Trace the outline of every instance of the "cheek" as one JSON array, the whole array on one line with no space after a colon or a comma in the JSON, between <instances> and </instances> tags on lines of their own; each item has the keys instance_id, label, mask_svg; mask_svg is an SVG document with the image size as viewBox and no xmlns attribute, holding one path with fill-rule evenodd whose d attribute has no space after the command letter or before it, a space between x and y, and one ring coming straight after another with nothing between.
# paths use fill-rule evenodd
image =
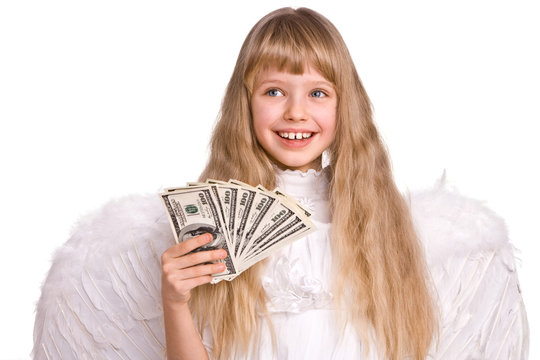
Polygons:
<instances>
[{"instance_id":1,"label":"cheek","mask_svg":"<svg viewBox=\"0 0 540 360\"><path fill-rule=\"evenodd\" d=\"M252 114L253 128L255 135L256 138L259 143L263 144L265 143L264 139L266 126L265 125L263 119L258 115L261 115L254 112Z\"/></svg>"},{"instance_id":2,"label":"cheek","mask_svg":"<svg viewBox=\"0 0 540 360\"><path fill-rule=\"evenodd\" d=\"M267 106L262 106L255 104L252 106L252 110L253 124L255 132L258 137L262 135L267 131L271 130L275 116L274 112L272 108Z\"/></svg>"},{"instance_id":3,"label":"cheek","mask_svg":"<svg viewBox=\"0 0 540 360\"><path fill-rule=\"evenodd\" d=\"M329 110L325 112L322 125L323 126L323 130L332 138L334 137L336 129L336 114L335 110L333 110L329 109Z\"/></svg>"},{"instance_id":4,"label":"cheek","mask_svg":"<svg viewBox=\"0 0 540 360\"><path fill-rule=\"evenodd\" d=\"M253 128L256 136L259 141L261 140L261 137L264 131L264 124L260 116L257 116L260 114L253 113Z\"/></svg>"}]
</instances>

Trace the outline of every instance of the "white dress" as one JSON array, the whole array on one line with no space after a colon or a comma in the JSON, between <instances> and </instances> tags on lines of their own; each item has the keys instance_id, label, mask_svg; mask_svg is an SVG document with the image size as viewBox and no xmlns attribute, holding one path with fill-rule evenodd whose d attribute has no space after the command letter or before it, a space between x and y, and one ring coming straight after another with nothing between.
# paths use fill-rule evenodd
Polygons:
<instances>
[{"instance_id":1,"label":"white dress","mask_svg":"<svg viewBox=\"0 0 540 360\"><path fill-rule=\"evenodd\" d=\"M160 254L174 242L166 215L158 196L128 198L110 203L102 210L84 219L70 239L56 254L38 303L34 336L34 358L39 359L165 359L165 345L160 294ZM440 338L430 352L428 359L526 359L528 350L528 326L519 288L511 246L502 220L477 202L445 190L441 187L408 196L412 215L426 251L426 258L435 284L441 315ZM330 220L326 172L277 171L278 186L314 212L312 219L319 230L282 249L270 257L262 280L269 299L268 305L276 335L276 348L272 347L271 335L265 322L261 320L259 340L243 358L254 359L375 359L375 355L364 356L361 342L352 328L341 329L336 322L338 309L333 306L331 288L331 245L329 240ZM205 333L204 344L211 349L212 339Z\"/></svg>"},{"instance_id":2,"label":"white dress","mask_svg":"<svg viewBox=\"0 0 540 360\"><path fill-rule=\"evenodd\" d=\"M317 231L298 240L269 257L265 272L262 277L262 282L269 299L267 306L271 315L276 338L276 347L272 348L272 340L270 331L262 315L260 319L262 323L259 330L260 340L254 345L251 353L247 354L246 359L363 359L362 347L358 337L351 328L347 328L342 337L342 330L337 322L337 309L333 306L331 288L332 283L331 274L332 257L329 236L331 218L329 211L327 173L310 170L306 173L298 171L283 171L277 170L278 187L313 212L312 221L317 226ZM204 344L211 349L211 339Z\"/></svg>"}]
</instances>

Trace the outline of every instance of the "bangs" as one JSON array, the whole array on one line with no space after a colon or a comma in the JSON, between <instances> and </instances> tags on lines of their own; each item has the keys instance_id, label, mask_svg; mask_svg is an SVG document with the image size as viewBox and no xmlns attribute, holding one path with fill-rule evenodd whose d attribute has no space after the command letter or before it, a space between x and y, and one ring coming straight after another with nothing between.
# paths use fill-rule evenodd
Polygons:
<instances>
[{"instance_id":1,"label":"bangs","mask_svg":"<svg viewBox=\"0 0 540 360\"><path fill-rule=\"evenodd\" d=\"M332 45L331 34L325 32L323 24L318 24L312 19L306 19L302 14L292 13L269 20L261 26L255 26L253 33L248 44L244 44L250 48L244 74L244 83L251 93L256 80L256 75L262 71L272 68L298 75L303 74L307 66L312 66L330 82L336 86L336 73L331 58L338 54Z\"/></svg>"}]
</instances>

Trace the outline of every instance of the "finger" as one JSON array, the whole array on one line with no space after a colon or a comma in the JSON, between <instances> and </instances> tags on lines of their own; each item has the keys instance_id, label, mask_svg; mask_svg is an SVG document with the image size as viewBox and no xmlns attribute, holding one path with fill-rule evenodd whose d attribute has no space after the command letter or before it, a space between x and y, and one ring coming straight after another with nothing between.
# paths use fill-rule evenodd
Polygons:
<instances>
[{"instance_id":1,"label":"finger","mask_svg":"<svg viewBox=\"0 0 540 360\"><path fill-rule=\"evenodd\" d=\"M188 254L184 256L176 258L171 262L171 266L177 269L182 269L198 265L223 259L227 257L227 252L223 249L217 249L219 250L200 251Z\"/></svg>"},{"instance_id":2,"label":"finger","mask_svg":"<svg viewBox=\"0 0 540 360\"><path fill-rule=\"evenodd\" d=\"M207 233L200 235L182 242L174 245L168 249L164 252L163 256L168 258L173 257L179 257L184 255L190 252L195 249L211 242L213 238L211 234Z\"/></svg>"},{"instance_id":3,"label":"finger","mask_svg":"<svg viewBox=\"0 0 540 360\"><path fill-rule=\"evenodd\" d=\"M202 276L215 274L222 273L226 268L225 264L221 263L216 263L210 264L199 265L188 268L183 269L179 271L177 276L179 280L187 280L200 277Z\"/></svg>"},{"instance_id":4,"label":"finger","mask_svg":"<svg viewBox=\"0 0 540 360\"><path fill-rule=\"evenodd\" d=\"M192 289L198 286L205 284L210 283L213 279L211 275L205 275L198 277L189 279L185 281L185 286L191 290Z\"/></svg>"}]
</instances>

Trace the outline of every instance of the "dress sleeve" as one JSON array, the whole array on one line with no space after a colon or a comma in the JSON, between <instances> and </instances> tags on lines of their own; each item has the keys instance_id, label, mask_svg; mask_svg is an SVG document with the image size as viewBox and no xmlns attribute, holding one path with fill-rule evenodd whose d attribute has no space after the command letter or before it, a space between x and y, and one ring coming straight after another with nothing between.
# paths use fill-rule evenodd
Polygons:
<instances>
[{"instance_id":1,"label":"dress sleeve","mask_svg":"<svg viewBox=\"0 0 540 360\"><path fill-rule=\"evenodd\" d=\"M95 214L83 219L64 246L56 252L51 268L42 287L42 294L38 303L35 321L33 359L165 359L165 340L160 290L161 265L160 260L162 252L174 242L169 226L160 206L159 200L156 196L151 198L135 197L113 202Z\"/></svg>"}]
</instances>

